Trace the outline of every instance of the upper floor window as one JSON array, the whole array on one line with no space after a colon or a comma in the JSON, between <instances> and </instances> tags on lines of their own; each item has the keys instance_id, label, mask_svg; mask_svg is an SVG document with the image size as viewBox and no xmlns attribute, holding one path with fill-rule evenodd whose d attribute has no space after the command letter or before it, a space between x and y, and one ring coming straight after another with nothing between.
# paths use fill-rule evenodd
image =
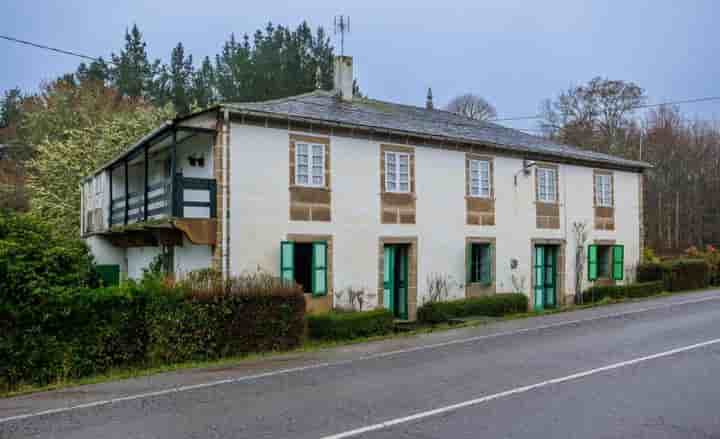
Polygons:
<instances>
[{"instance_id":1,"label":"upper floor window","mask_svg":"<svg viewBox=\"0 0 720 439\"><path fill-rule=\"evenodd\" d=\"M536 171L537 199L538 202L553 203L557 202L558 198L557 189L557 169L546 167L538 167Z\"/></svg>"},{"instance_id":2,"label":"upper floor window","mask_svg":"<svg viewBox=\"0 0 720 439\"><path fill-rule=\"evenodd\" d=\"M490 198L491 191L490 162L486 160L476 160L472 159L470 162L470 195L474 197Z\"/></svg>"},{"instance_id":3,"label":"upper floor window","mask_svg":"<svg viewBox=\"0 0 720 439\"><path fill-rule=\"evenodd\" d=\"M595 189L596 205L600 207L612 207L613 203L613 195L612 174L595 174Z\"/></svg>"},{"instance_id":4,"label":"upper floor window","mask_svg":"<svg viewBox=\"0 0 720 439\"><path fill-rule=\"evenodd\" d=\"M295 151L296 155L295 166L295 178L296 184L304 186L319 187L325 186L325 146L320 144L300 143L296 143Z\"/></svg>"},{"instance_id":5,"label":"upper floor window","mask_svg":"<svg viewBox=\"0 0 720 439\"><path fill-rule=\"evenodd\" d=\"M385 151L385 188L387 192L410 193L410 155L407 153L403 153L391 151Z\"/></svg>"}]
</instances>

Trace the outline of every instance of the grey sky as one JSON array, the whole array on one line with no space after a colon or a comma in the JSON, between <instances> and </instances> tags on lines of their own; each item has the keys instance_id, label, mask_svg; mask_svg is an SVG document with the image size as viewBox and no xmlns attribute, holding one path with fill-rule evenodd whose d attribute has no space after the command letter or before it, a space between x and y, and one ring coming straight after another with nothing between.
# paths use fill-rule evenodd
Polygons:
<instances>
[{"instance_id":1,"label":"grey sky","mask_svg":"<svg viewBox=\"0 0 720 439\"><path fill-rule=\"evenodd\" d=\"M334 14L351 15L352 29L346 40L346 54L354 56L361 89L371 97L422 106L428 85L432 87L437 105L444 105L453 95L464 92L479 93L496 106L500 117L536 114L540 100L555 96L560 90L598 76L635 81L647 90L651 102L720 95L720 31L716 20L720 17L720 2L711 0L535 1L508 0L442 1L424 2L414 1L367 0L350 2L311 0L293 2L218 0L204 2L177 0L89 1L3 0L0 6L0 33L104 57L122 48L124 29L135 21L144 33L151 57L168 59L171 48L180 40L197 60L217 53L230 33L250 33L270 22L295 26L305 18L313 28L321 24L331 31ZM36 90L38 83L75 69L80 60L0 40L0 90L16 86L28 91ZM681 106L688 115L709 119L720 119L720 102ZM513 123L518 128L537 128L534 120Z\"/></svg>"}]
</instances>

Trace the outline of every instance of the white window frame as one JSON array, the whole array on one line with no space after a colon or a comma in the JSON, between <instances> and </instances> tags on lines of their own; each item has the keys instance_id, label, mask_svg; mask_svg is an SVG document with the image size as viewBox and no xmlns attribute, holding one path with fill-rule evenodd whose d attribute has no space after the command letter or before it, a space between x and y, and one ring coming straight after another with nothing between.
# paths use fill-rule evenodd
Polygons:
<instances>
[{"instance_id":1,"label":"white window frame","mask_svg":"<svg viewBox=\"0 0 720 439\"><path fill-rule=\"evenodd\" d=\"M491 198L492 190L492 181L490 160L470 159L470 169L469 182L470 188L469 192L471 197L482 198ZM474 180L477 180L477 186L473 184ZM483 172L485 175L483 178Z\"/></svg>"},{"instance_id":2,"label":"white window frame","mask_svg":"<svg viewBox=\"0 0 720 439\"><path fill-rule=\"evenodd\" d=\"M557 203L558 199L557 174L558 170L554 168L540 166L536 169L537 189L537 201L544 203Z\"/></svg>"},{"instance_id":3,"label":"white window frame","mask_svg":"<svg viewBox=\"0 0 720 439\"><path fill-rule=\"evenodd\" d=\"M607 174L595 174L595 185L596 205L599 207L613 207L613 180L611 175Z\"/></svg>"},{"instance_id":4,"label":"white window frame","mask_svg":"<svg viewBox=\"0 0 720 439\"><path fill-rule=\"evenodd\" d=\"M326 183L325 174L326 153L324 144L301 142L295 142L295 184L299 186L310 187L325 187ZM306 166L307 172L307 182L303 184L300 180L300 161L299 159L301 147L307 147L307 162ZM315 147L319 147L321 160L320 175L313 174L313 158L315 157L314 152ZM314 183L314 177L320 177L320 183Z\"/></svg>"},{"instance_id":5,"label":"white window frame","mask_svg":"<svg viewBox=\"0 0 720 439\"><path fill-rule=\"evenodd\" d=\"M393 151L385 151L385 191L395 193L411 193L411 166L410 153ZM407 180L403 182L400 178L400 166L401 158L405 158L407 161ZM387 157L393 156L394 160L394 165L393 169L390 169L390 161ZM402 191L401 187L402 182L407 185L407 189ZM391 170L394 177L393 181L389 178L391 173ZM394 184L394 188L391 188L391 183Z\"/></svg>"}]
</instances>

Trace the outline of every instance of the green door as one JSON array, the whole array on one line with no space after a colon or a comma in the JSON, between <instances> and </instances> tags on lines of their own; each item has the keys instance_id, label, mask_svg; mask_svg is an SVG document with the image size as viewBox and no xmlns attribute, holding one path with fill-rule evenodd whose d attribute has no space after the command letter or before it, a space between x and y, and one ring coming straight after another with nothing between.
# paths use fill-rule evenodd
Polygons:
<instances>
[{"instance_id":1,"label":"green door","mask_svg":"<svg viewBox=\"0 0 720 439\"><path fill-rule=\"evenodd\" d=\"M557 246L547 245L537 245L534 249L534 306L535 310L542 310L548 308L554 308L556 305L557 281Z\"/></svg>"},{"instance_id":2,"label":"green door","mask_svg":"<svg viewBox=\"0 0 720 439\"><path fill-rule=\"evenodd\" d=\"M394 292L395 256L395 246L386 245L384 248L384 280L383 303L384 307L395 314L394 299Z\"/></svg>"},{"instance_id":3,"label":"green door","mask_svg":"<svg viewBox=\"0 0 720 439\"><path fill-rule=\"evenodd\" d=\"M386 245L384 248L384 272L383 301L384 307L392 312L398 319L408 319L408 245Z\"/></svg>"}]
</instances>

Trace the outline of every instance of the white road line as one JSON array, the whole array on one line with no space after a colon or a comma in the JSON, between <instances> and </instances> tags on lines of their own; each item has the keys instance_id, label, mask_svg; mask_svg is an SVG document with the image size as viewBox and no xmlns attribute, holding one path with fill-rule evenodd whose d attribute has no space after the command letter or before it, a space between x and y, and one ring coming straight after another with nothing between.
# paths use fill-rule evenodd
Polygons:
<instances>
[{"instance_id":1,"label":"white road line","mask_svg":"<svg viewBox=\"0 0 720 439\"><path fill-rule=\"evenodd\" d=\"M676 302L617 313L566 321L527 328L477 336L397 350L374 354L352 359L333 362L326 362L284 369L191 385L177 387L104 400L95 401L87 403L12 416L0 419L0 424L14 421L18 421L35 417L51 415L77 410L98 407L123 402L160 396L212 387L228 384L235 384L275 376L300 372L327 367L340 366L355 362L382 358L466 343L470 343L481 340L538 331L581 323L635 314L682 305L700 303L715 300L720 300L720 294L710 297Z\"/></svg>"},{"instance_id":2,"label":"white road line","mask_svg":"<svg viewBox=\"0 0 720 439\"><path fill-rule=\"evenodd\" d=\"M443 414L472 406L479 405L494 400L526 392L550 385L558 384L573 380L577 380L586 377L608 371L684 352L720 343L720 338L695 344L621 362L541 382L504 391L455 404L413 414L409 416L394 419L332 435L323 437L320 439L342 439L354 437L367 433L391 427L399 424L403 424Z\"/></svg>"}]
</instances>

